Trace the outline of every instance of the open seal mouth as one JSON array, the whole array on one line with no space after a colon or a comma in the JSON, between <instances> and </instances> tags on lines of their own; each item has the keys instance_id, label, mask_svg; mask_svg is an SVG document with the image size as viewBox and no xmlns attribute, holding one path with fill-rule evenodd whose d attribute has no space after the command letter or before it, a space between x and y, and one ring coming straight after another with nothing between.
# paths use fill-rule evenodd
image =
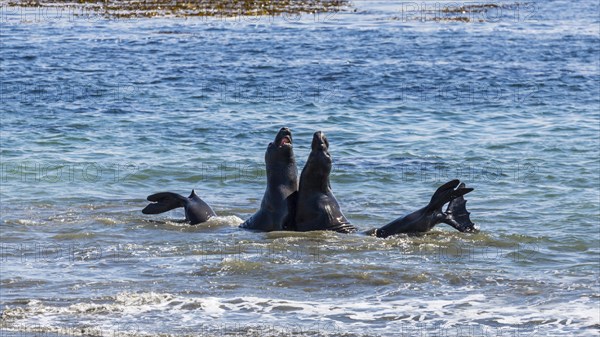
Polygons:
<instances>
[{"instance_id":1,"label":"open seal mouth","mask_svg":"<svg viewBox=\"0 0 600 337\"><path fill-rule=\"evenodd\" d=\"M279 144L279 147L281 147L285 145L291 145L292 143L291 136L289 135L285 135L281 140Z\"/></svg>"},{"instance_id":2,"label":"open seal mouth","mask_svg":"<svg viewBox=\"0 0 600 337\"><path fill-rule=\"evenodd\" d=\"M292 134L289 128L282 128L278 133L275 139L274 144L280 148L287 146L292 146Z\"/></svg>"}]
</instances>

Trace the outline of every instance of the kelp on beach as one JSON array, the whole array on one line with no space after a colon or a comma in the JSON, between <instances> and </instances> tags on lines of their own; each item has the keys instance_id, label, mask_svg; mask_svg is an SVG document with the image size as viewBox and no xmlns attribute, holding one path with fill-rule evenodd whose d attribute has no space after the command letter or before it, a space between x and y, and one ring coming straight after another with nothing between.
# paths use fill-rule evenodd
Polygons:
<instances>
[{"instance_id":1,"label":"kelp on beach","mask_svg":"<svg viewBox=\"0 0 600 337\"><path fill-rule=\"evenodd\" d=\"M24 0L7 2L9 6L32 7L66 7L79 9L83 12L91 12L108 17L125 17L188 16L225 17L248 16L268 16L311 14L342 11L350 7L349 0L103 0L75 0L71 1L59 0Z\"/></svg>"}]
</instances>

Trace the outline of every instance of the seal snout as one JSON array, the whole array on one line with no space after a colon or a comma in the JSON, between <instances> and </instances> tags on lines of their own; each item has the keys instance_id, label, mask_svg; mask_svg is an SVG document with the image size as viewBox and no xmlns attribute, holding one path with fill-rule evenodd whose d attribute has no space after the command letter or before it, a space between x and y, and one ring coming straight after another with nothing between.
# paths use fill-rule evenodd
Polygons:
<instances>
[{"instance_id":1,"label":"seal snout","mask_svg":"<svg viewBox=\"0 0 600 337\"><path fill-rule=\"evenodd\" d=\"M285 127L281 128L276 137L275 144L280 147L287 145L291 146L292 144L292 136L291 131L289 128Z\"/></svg>"},{"instance_id":2,"label":"seal snout","mask_svg":"<svg viewBox=\"0 0 600 337\"><path fill-rule=\"evenodd\" d=\"M312 150L318 150L327 151L329 146L328 141L325 135L322 131L316 131L313 136L313 140L311 146Z\"/></svg>"}]
</instances>

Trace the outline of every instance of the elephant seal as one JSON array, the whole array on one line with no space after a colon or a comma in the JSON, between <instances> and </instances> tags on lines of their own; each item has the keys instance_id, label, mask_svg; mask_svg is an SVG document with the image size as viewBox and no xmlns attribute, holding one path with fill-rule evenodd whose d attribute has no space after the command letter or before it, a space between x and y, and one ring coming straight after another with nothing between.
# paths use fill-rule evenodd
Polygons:
<instances>
[{"instance_id":1,"label":"elephant seal","mask_svg":"<svg viewBox=\"0 0 600 337\"><path fill-rule=\"evenodd\" d=\"M400 233L413 233L426 232L430 230L436 225L441 223L445 223L462 232L472 232L476 231L475 225L471 221L469 217L469 213L466 209L466 201L463 196L473 190L473 188L466 188L464 183L460 183L459 180L453 180L444 184L438 188L432 197L428 205L403 217L401 217L378 229L370 230L367 234L383 238ZM449 202L446 212L442 212L442 207Z\"/></svg>"},{"instance_id":2,"label":"elephant seal","mask_svg":"<svg viewBox=\"0 0 600 337\"><path fill-rule=\"evenodd\" d=\"M163 192L154 194L147 197L147 200L152 202L143 209L141 213L148 214L157 214L169 211L180 207L184 207L186 220L189 221L192 226L206 221L210 218L216 215L212 208L197 195L193 189L191 193L187 198L176 193L168 192Z\"/></svg>"},{"instance_id":3,"label":"elephant seal","mask_svg":"<svg viewBox=\"0 0 600 337\"><path fill-rule=\"evenodd\" d=\"M298 190L298 185L297 168L293 149L292 134L289 128L281 128L277 134L274 141L268 145L265 155L265 159L267 179L267 186L261 202L260 209L239 226L242 228L263 231L275 231L284 229L284 222L288 214L288 203L287 198Z\"/></svg>"},{"instance_id":4,"label":"elephant seal","mask_svg":"<svg viewBox=\"0 0 600 337\"><path fill-rule=\"evenodd\" d=\"M286 223L286 228L298 231L331 230L343 233L351 233L356 231L356 228L350 224L343 214L337 201L331 190L329 178L332 167L332 159L328 151L329 144L324 132L318 131L314 133L311 148L311 152L301 174L299 188L297 194L289 199L291 206L295 203L295 207L290 213L290 219Z\"/></svg>"}]
</instances>

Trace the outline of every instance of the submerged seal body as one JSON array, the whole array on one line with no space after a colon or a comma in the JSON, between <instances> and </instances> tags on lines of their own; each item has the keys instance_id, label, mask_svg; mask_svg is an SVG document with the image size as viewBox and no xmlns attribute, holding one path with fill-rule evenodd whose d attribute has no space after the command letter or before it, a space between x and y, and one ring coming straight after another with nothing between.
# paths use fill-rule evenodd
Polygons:
<instances>
[{"instance_id":1,"label":"submerged seal body","mask_svg":"<svg viewBox=\"0 0 600 337\"><path fill-rule=\"evenodd\" d=\"M301 174L299 188L296 196L290 199L290 203L295 203L295 207L290 213L293 217L286 226L290 229L299 231L330 230L345 233L355 232L356 228L350 224L342 212L330 186L329 178L332 167L332 159L328 151L329 147L328 141L323 132L318 131L314 133L311 148L311 152Z\"/></svg>"},{"instance_id":2,"label":"submerged seal body","mask_svg":"<svg viewBox=\"0 0 600 337\"><path fill-rule=\"evenodd\" d=\"M147 200L152 202L143 209L141 213L148 214L157 214L169 211L180 207L184 207L186 220L190 222L191 225L195 225L206 221L210 218L216 215L212 208L197 195L193 189L189 197L185 197L173 192L163 192L154 194L147 197Z\"/></svg>"},{"instance_id":3,"label":"submerged seal body","mask_svg":"<svg viewBox=\"0 0 600 337\"><path fill-rule=\"evenodd\" d=\"M284 230L284 221L288 214L288 203L287 198L292 194L297 191L298 187L297 167L293 151L292 138L292 132L287 128L282 128L277 134L274 141L269 144L265 154L265 158L267 181L267 186L261 202L260 209L239 226L242 228L264 231Z\"/></svg>"},{"instance_id":4,"label":"submerged seal body","mask_svg":"<svg viewBox=\"0 0 600 337\"><path fill-rule=\"evenodd\" d=\"M401 233L414 233L427 232L432 229L435 225L442 223L448 224L462 232L472 232L476 231L475 225L471 221L469 217L469 213L466 209L466 201L463 196L473 190L472 188L466 188L464 183L460 183L459 180L453 180L444 184L438 188L432 197L428 205L403 217L397 219L378 229L370 230L367 234L385 238L389 236ZM442 212L442 207L449 202L446 212Z\"/></svg>"}]
</instances>

